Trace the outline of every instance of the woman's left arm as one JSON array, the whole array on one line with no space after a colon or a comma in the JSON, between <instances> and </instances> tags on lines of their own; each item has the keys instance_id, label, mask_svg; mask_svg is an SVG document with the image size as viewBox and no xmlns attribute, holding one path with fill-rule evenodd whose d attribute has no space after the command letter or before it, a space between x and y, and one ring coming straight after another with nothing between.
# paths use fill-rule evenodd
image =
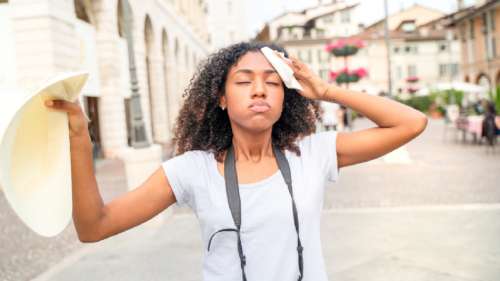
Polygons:
<instances>
[{"instance_id":1,"label":"woman's left arm","mask_svg":"<svg viewBox=\"0 0 500 281\"><path fill-rule=\"evenodd\" d=\"M416 137L423 132L427 125L427 116L419 111L400 103L387 98L369 95L364 93L353 91L328 84L310 70L308 66L292 56L291 60L284 59L287 64L292 67L295 76L304 89L300 94L307 98L339 103L360 113L368 118L378 125L377 127L351 132L338 132L336 148L337 154L338 168L375 159L403 145Z\"/></svg>"},{"instance_id":2,"label":"woman's left arm","mask_svg":"<svg viewBox=\"0 0 500 281\"><path fill-rule=\"evenodd\" d=\"M377 127L351 132L339 132L337 138L337 156L339 168L371 160L379 157L399 147L413 139L423 132L427 124L427 119L426 115L417 110L400 103L387 98L369 95L364 93L353 91L330 85L321 97L321 100L339 103L360 113L378 125Z\"/></svg>"}]
</instances>

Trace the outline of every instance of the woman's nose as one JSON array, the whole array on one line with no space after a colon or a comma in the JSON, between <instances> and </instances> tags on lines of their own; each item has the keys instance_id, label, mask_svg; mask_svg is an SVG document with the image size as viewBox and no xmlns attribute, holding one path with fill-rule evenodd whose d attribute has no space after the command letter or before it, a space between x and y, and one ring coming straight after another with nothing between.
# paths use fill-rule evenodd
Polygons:
<instances>
[{"instance_id":1,"label":"woman's nose","mask_svg":"<svg viewBox=\"0 0 500 281\"><path fill-rule=\"evenodd\" d=\"M265 81L264 81L260 79L256 79L254 85L254 87L252 91L252 98L258 96L260 96L265 97L266 95Z\"/></svg>"}]
</instances>

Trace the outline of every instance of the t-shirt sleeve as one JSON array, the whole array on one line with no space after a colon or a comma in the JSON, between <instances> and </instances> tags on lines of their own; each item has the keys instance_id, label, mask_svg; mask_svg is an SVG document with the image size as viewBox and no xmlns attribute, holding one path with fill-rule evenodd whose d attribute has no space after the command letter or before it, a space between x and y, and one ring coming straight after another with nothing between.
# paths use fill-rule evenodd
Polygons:
<instances>
[{"instance_id":1,"label":"t-shirt sleeve","mask_svg":"<svg viewBox=\"0 0 500 281\"><path fill-rule=\"evenodd\" d=\"M301 146L302 153L305 153L310 160L315 169L320 169L326 177L326 179L332 182L337 182L339 177L336 146L337 136L337 131L325 131L310 135L303 140Z\"/></svg>"},{"instance_id":2,"label":"t-shirt sleeve","mask_svg":"<svg viewBox=\"0 0 500 281\"><path fill-rule=\"evenodd\" d=\"M192 207L193 196L193 192L192 188L193 184L192 182L194 178L192 172L196 164L195 153L191 152L186 152L186 153L176 156L162 163L162 167L165 174L169 182L176 199L178 206L188 206Z\"/></svg>"}]
</instances>

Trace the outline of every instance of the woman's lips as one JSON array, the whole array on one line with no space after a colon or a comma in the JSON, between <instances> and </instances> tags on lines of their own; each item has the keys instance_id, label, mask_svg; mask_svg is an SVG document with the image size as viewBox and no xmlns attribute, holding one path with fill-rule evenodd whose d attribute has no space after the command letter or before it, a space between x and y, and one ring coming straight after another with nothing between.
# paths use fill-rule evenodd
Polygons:
<instances>
[{"instance_id":1,"label":"woman's lips","mask_svg":"<svg viewBox=\"0 0 500 281\"><path fill-rule=\"evenodd\" d=\"M257 102L255 102L250 105L249 107L251 111L258 112L258 113L265 112L269 110L270 110L270 106L268 103L261 101Z\"/></svg>"}]
</instances>

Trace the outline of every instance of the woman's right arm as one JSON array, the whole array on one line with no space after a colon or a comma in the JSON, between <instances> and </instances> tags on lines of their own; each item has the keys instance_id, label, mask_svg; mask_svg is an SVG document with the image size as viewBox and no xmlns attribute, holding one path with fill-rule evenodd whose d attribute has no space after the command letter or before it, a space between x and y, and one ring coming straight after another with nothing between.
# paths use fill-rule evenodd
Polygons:
<instances>
[{"instance_id":1,"label":"woman's right arm","mask_svg":"<svg viewBox=\"0 0 500 281\"><path fill-rule=\"evenodd\" d=\"M83 242L96 242L134 227L150 219L177 201L162 168L157 169L145 182L135 189L108 203L104 204L98 188L93 168L92 145L87 127L87 122L79 104L61 101L53 101L52 105L46 104L51 109L68 112L70 133L73 209L73 220L79 239Z\"/></svg>"}]
</instances>

